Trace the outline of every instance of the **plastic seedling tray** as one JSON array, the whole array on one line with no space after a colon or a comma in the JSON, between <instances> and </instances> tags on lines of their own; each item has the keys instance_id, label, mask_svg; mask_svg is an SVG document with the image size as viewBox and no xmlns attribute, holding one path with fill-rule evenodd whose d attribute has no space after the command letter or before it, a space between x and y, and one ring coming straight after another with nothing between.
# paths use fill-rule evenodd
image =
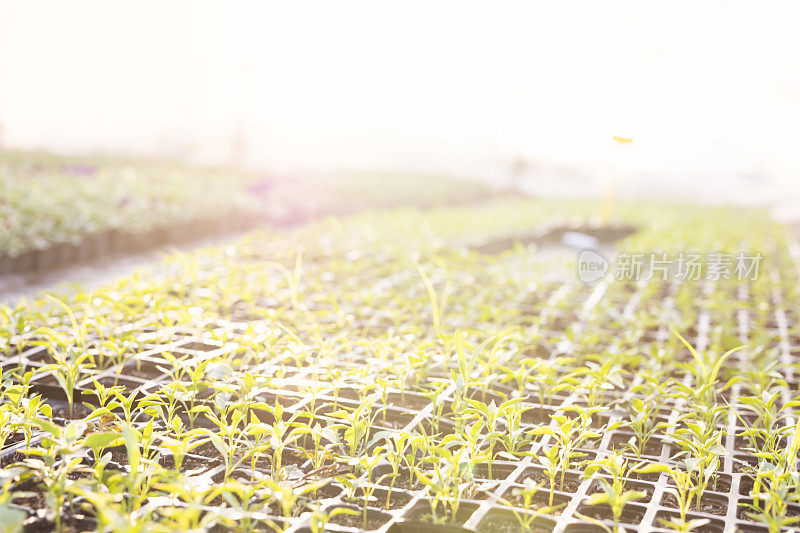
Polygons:
<instances>
[{"instance_id":1,"label":"plastic seedling tray","mask_svg":"<svg viewBox=\"0 0 800 533\"><path fill-rule=\"evenodd\" d=\"M316 465L311 457L315 448L308 435L287 445L280 457L288 481L296 488L320 480L322 485L300 498L296 511L285 517L274 501L252 516L261 529L270 521L294 531L310 531L308 510L317 506L323 510L352 509L358 515L335 515L325 529L334 532L474 531L487 532L519 531L516 514L531 514L517 493L528 478L543 486L533 499L537 507L549 498L547 475L538 460L554 442L554 437L543 432L529 446L530 453L516 460L498 459L491 464L476 463L465 474L464 492L451 524L434 525L430 514L444 510L409 469L402 467L393 484L387 476L393 471L387 463L377 464L366 479L362 474L356 487L347 486L357 471L354 465L329 458ZM320 423L333 422L342 407L355 408L362 402L364 386L382 363L361 345L332 355L320 354L316 366L288 352L255 359L235 371L252 370L254 374L271 376L269 384L259 389L255 399L271 406L282 405L282 421L272 412L251 408L246 419L266 423L304 419L312 409ZM604 353L614 336L629 330L629 313L642 303L641 287L634 283L615 286L611 295L607 283L586 288L573 282L547 285L533 298L512 303L523 316L536 318L536 332L554 341L529 346L527 356L545 360L572 356L575 343L565 341L566 332L575 339L588 330L593 334L591 353ZM450 373L458 367L456 361L431 360L426 375L413 390L391 389L367 409L370 434L379 437L364 448L372 452L396 432L423 432L438 444L455 432L460 415L458 389ZM169 354L190 370L210 358L234 362L242 356L238 346L174 328L167 331L136 325L140 350L127 360L96 371L92 377L105 386L122 386L128 394L147 395L172 382ZM752 501L752 483L746 466L753 463L740 421L732 414L720 423L725 453L699 506L692 506L688 518L708 520L697 531L764 531L742 507ZM585 475L585 466L575 460L553 492L555 510L532 519L532 531L601 531L614 526L610 507L586 504L588 497L601 491L606 474ZM581 443L577 450L586 460L601 459L621 449L632 462L676 464L678 448L672 438L688 405L669 397L659 405L654 417L672 426L652 437L638 458L625 445L634 434L627 428L607 429ZM619 522L628 531L666 531L660 521L677 515L677 500L668 492L674 483L665 473L627 473L626 488L641 491L645 496L625 506ZM229 470L219 449L209 442L188 452L182 460L181 473L212 483L221 483L227 474L243 481L275 472L269 453ZM543 404L534 392L521 395L522 405L530 408L521 419L522 427L531 430L556 423L550 420L587 404L587 391L578 387L549 395ZM797 384L787 316L780 302L774 299L770 332L781 351L782 373L790 387L782 387L782 402L787 402ZM686 328L699 351L709 346L714 324L729 312L707 308L698 301L696 323ZM623 385L603 388L604 399L622 409L639 396L634 387L639 377L624 369L620 373ZM516 392L513 383L494 383L465 389L465 397L499 404ZM64 423L65 393L45 375L35 378L33 392L40 394L58 411L57 423ZM4 369L24 361L33 367L48 362L46 350L34 348L0 358ZM211 420L201 413L193 419L184 401L174 411L184 426L214 428ZM650 294L647 304L668 311L674 306L675 287ZM593 417L589 427L600 430L620 419L621 413L609 408ZM662 343L671 336L664 326L651 324L640 329L643 337ZM330 378L335 370L366 369L360 382L351 377L333 388ZM17 459L22 443L15 435L0 452L5 465ZM93 401L90 378L77 383L76 403ZM126 469L128 459L123 446L107 450L112 454L111 468ZM174 467L177 459L172 451L155 445L162 466ZM735 403L744 393L736 383L716 400ZM598 325L593 315L610 311L614 310L617 325ZM200 390L190 403L213 408L215 398ZM165 506L176 504L154 497L143 511L158 514ZM739 338L747 339L748 325L745 309L740 310ZM691 374L678 368L670 376L692 387ZM203 502L205 513L221 512L224 502ZM92 519L76 512L70 518L75 524L92 526ZM230 327L236 316L203 326L207 329ZM34 498L23 506L33 517L42 503ZM252 319L240 327L274 326L269 320ZM748 361L734 354L728 364L741 369ZM311 397L308 386L321 383L331 385ZM442 387L435 407L426 394ZM431 465L420 463L417 470L432 476ZM680 360L691 363L691 355L685 349ZM789 506L789 513L800 513L796 505ZM356 327L370 327L368 320Z\"/></svg>"}]
</instances>

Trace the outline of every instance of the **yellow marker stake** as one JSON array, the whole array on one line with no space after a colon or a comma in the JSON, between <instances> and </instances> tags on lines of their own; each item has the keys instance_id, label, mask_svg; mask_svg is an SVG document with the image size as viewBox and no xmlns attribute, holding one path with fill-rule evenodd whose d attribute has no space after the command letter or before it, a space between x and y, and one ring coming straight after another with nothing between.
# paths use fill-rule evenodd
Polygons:
<instances>
[{"instance_id":1,"label":"yellow marker stake","mask_svg":"<svg viewBox=\"0 0 800 533\"><path fill-rule=\"evenodd\" d=\"M600 220L601 226L605 226L608 222L612 208L615 191L616 179L612 178L607 183L605 193L601 207ZM616 141L620 145L633 143L633 139L619 136L614 136L612 140Z\"/></svg>"},{"instance_id":2,"label":"yellow marker stake","mask_svg":"<svg viewBox=\"0 0 800 533\"><path fill-rule=\"evenodd\" d=\"M601 227L605 227L607 225L613 203L614 193L616 182L617 181L613 178L607 181L605 193L601 207L600 220Z\"/></svg>"}]
</instances>

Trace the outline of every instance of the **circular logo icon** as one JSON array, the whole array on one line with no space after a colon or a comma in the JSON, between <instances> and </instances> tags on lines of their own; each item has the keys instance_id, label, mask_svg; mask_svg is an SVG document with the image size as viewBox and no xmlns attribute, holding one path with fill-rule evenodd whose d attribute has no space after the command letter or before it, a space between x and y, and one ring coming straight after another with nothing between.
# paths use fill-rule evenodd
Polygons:
<instances>
[{"instance_id":1,"label":"circular logo icon","mask_svg":"<svg viewBox=\"0 0 800 533\"><path fill-rule=\"evenodd\" d=\"M577 261L577 274L579 279L585 283L592 283L605 277L609 269L609 263L601 254L594 250L587 249L580 252Z\"/></svg>"}]
</instances>

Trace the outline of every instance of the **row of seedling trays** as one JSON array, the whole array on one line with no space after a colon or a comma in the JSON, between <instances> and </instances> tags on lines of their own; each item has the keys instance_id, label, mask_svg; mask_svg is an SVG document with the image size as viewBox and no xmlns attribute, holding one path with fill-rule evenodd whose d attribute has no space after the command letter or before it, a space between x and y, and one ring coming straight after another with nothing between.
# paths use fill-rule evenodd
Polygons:
<instances>
[{"instance_id":1,"label":"row of seedling trays","mask_svg":"<svg viewBox=\"0 0 800 533\"><path fill-rule=\"evenodd\" d=\"M232 212L221 216L187 220L177 220L142 231L118 229L113 229L87 234L76 242L64 242L51 244L41 249L30 249L18 254L11 254L0 251L0 274L42 272L71 265L91 262L103 258L145 252L169 245L176 245L199 241L218 236L248 230L267 222L278 225L294 224L304 220L300 212L278 217L258 213Z\"/></svg>"},{"instance_id":2,"label":"row of seedling trays","mask_svg":"<svg viewBox=\"0 0 800 533\"><path fill-rule=\"evenodd\" d=\"M358 515L342 514L332 517L329 530L353 531L405 527L409 529L431 512L431 501L425 489L404 470L392 486L381 477L388 472L388 465L379 465L372 473L369 483L353 490L337 475L308 498L326 509L345 507L358 511ZM514 492L529 477L546 488L547 479L540 467L526 459L520 462L494 461L491 477L485 465L478 465L473 474L476 491L464 500L458 510L457 522L480 531L515 531L517 519L508 505L501 504L499 498L519 504L520 497ZM753 483L735 467L731 474L720 474L715 487L705 493L700 511L693 512L691 517L710 519L699 531L722 531L733 522L737 530L762 531L761 527L751 522L737 506L748 500L748 487ZM535 523L544 530L552 529L560 521L566 523L566 531L596 530L597 526L578 518L582 514L612 527L610 512L601 506L589 506L582 503L585 496L600 489L597 480L584 480L580 470L572 469L566 472L564 490L554 490L554 504L564 505L560 513L537 518ZM122 385L128 393L138 392L143 396L158 389L168 378L158 370L170 364L157 353L166 349L155 347L118 366L99 373L94 377L105 386ZM627 505L621 519L625 526L635 531L642 523L659 524L658 519L676 516L676 501L663 490L669 481L664 474L638 474L628 481L628 487L647 492L645 499ZM421 393L396 391L389 394L385 405L377 403L372 408L386 410L375 418L372 432L391 430L434 430L430 400ZM287 417L308 405L312 398L301 391L300 384L309 382L309 367L284 368L283 385L263 395L263 402L283 404ZM218 482L226 471L218 450L207 444L186 455L182 469ZM187 340L169 345L170 354L197 361L225 353L226 347L207 340ZM63 391L45 375L34 379L32 393L42 394L55 409L55 418L65 418L68 412ZM332 393L316 395L315 405L330 404L317 410L322 421L334 406L357 406L359 399L358 389L346 387ZM588 460L607 453L614 447L622 448L632 434L617 429L582 449ZM540 405L531 397L532 408L525 423L540 425L563 406L580 404L576 397L556 396L553 405ZM288 448L284 453L286 464L295 464L291 471L298 481L315 470L301 448ZM654 437L642 456L644 460L669 460L671 445ZM278 509L272 507L262 519L302 530L308 528L307 519L282 516ZM46 356L40 348L31 348L21 356L31 369L41 365ZM13 442L2 451L4 465L20 458L24 442ZM84 379L78 386L75 402L92 401L93 397L84 391L92 382ZM453 422L445 414L434 426L443 435L453 432ZM126 458L123 447L113 451L115 467L124 468ZM496 385L488 394L499 399L511 390ZM18 355L5 358L2 363L6 369L21 363ZM542 489L534 497L538 504L546 503L550 491ZM729 446L735 450L743 441L729 434ZM660 417L668 421L674 406L665 406ZM247 479L251 474L245 467L232 474ZM172 453L162 448L162 461L169 464ZM262 458L257 467L268 474L269 467ZM201 414L195 421L196 426L209 424ZM599 427L609 419L599 416L593 425ZM748 454L734 453L737 459L748 460ZM85 415L86 411L78 406L74 415ZM152 511L156 512L160 501L155 498ZM42 503L42 498L33 498L30 504ZM36 508L27 508L31 515L36 516ZM445 374L430 378L448 379ZM365 500L365 491L373 494ZM338 468L326 463L325 468ZM475 398L483 393L475 390ZM515 512L527 512L517 507ZM182 417L188 424L186 413Z\"/></svg>"}]
</instances>

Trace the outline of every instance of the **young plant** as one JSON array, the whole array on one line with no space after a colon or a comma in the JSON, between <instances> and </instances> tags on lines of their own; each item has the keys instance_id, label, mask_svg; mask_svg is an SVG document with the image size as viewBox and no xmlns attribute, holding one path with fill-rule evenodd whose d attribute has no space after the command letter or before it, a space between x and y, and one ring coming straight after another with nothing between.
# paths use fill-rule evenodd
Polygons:
<instances>
[{"instance_id":1,"label":"young plant","mask_svg":"<svg viewBox=\"0 0 800 533\"><path fill-rule=\"evenodd\" d=\"M684 365L693 375L694 379L690 384L676 383L677 389L700 414L706 426L715 425L720 414L720 408L717 398L718 394L732 384L735 378L728 381L722 387L718 387L719 374L726 359L742 348L742 346L731 349L717 357L711 352L707 352L701 355L693 346L676 331L674 333L689 351L693 359L693 364Z\"/></svg>"},{"instance_id":2,"label":"young plant","mask_svg":"<svg viewBox=\"0 0 800 533\"><path fill-rule=\"evenodd\" d=\"M556 480L561 470L560 463L559 450L557 446L552 446L541 449L542 453L536 456L537 461L542 465L545 476L549 479L549 496L548 505L552 506L553 502Z\"/></svg>"},{"instance_id":3,"label":"young plant","mask_svg":"<svg viewBox=\"0 0 800 533\"><path fill-rule=\"evenodd\" d=\"M93 366L86 362L89 356L87 352L79 353L70 346L65 352L57 351L52 354L56 362L41 367L38 372L50 372L64 392L69 406L69 417L73 419L74 413L74 397L76 385L80 380L85 372Z\"/></svg>"},{"instance_id":4,"label":"young plant","mask_svg":"<svg viewBox=\"0 0 800 533\"><path fill-rule=\"evenodd\" d=\"M351 410L344 409L340 409L329 414L331 418L342 420L342 422L331 426L331 429L340 429L344 430L344 441L346 444L346 448L345 452L351 457L356 457L366 450L373 422L378 413L371 414L372 405L378 397L371 395L361 401L358 406Z\"/></svg>"},{"instance_id":5,"label":"young plant","mask_svg":"<svg viewBox=\"0 0 800 533\"><path fill-rule=\"evenodd\" d=\"M521 414L525 408L521 406L522 398L506 400L498 406L492 400L488 405L480 401L470 399L466 400L469 405L457 420L472 420L478 422L477 427L473 426L469 432L481 436L485 444L488 463L488 474L490 478L495 455L494 449L497 442L503 443L506 448L506 453L510 455L511 461L516 459L512 454L521 443L517 442L524 437L524 433L520 426ZM500 427L503 422L513 427ZM474 446L478 442L473 442Z\"/></svg>"},{"instance_id":6,"label":"young plant","mask_svg":"<svg viewBox=\"0 0 800 533\"><path fill-rule=\"evenodd\" d=\"M471 483L471 467L474 462L468 447L456 447L452 450L443 446L430 450L436 455L430 459L433 464L433 470L427 473L415 468L415 475L427 489L431 499L431 515L435 523L451 523L455 522L464 492Z\"/></svg>"},{"instance_id":7,"label":"young plant","mask_svg":"<svg viewBox=\"0 0 800 533\"><path fill-rule=\"evenodd\" d=\"M445 405L446 396L445 391L448 387L448 383L443 383L437 386L435 385L430 389L422 394L429 399L432 405L431 416L431 423L434 432L438 432L443 414Z\"/></svg>"},{"instance_id":8,"label":"young plant","mask_svg":"<svg viewBox=\"0 0 800 533\"><path fill-rule=\"evenodd\" d=\"M570 386L562 372L565 367L574 360L573 358L562 357L547 360L543 359L538 359L530 365L529 383L534 386L541 410L544 410L546 405L551 401L556 393L566 389Z\"/></svg>"},{"instance_id":9,"label":"young plant","mask_svg":"<svg viewBox=\"0 0 800 533\"><path fill-rule=\"evenodd\" d=\"M586 366L575 371L565 377L565 381L580 391L589 408L603 405L607 391L625 388L621 367L615 365L613 360L609 358L600 364L593 361L587 361Z\"/></svg>"},{"instance_id":10,"label":"young plant","mask_svg":"<svg viewBox=\"0 0 800 533\"><path fill-rule=\"evenodd\" d=\"M699 511L700 500L709 483L716 480L716 474L719 468L720 456L728 453L721 443L723 431L714 427L706 427L703 421L693 422L687 419L684 426L675 431L671 437L672 441L680 445L683 449L673 457L676 459L683 458L687 474L692 478L696 506Z\"/></svg>"},{"instance_id":11,"label":"young plant","mask_svg":"<svg viewBox=\"0 0 800 533\"><path fill-rule=\"evenodd\" d=\"M638 459L642 454L653 435L670 427L669 422L656 422L656 416L661 405L657 396L648 396L643 400L639 398L632 398L628 404L628 419L624 422L624 426L630 429L635 435L627 442L628 446Z\"/></svg>"},{"instance_id":12,"label":"young plant","mask_svg":"<svg viewBox=\"0 0 800 533\"><path fill-rule=\"evenodd\" d=\"M386 436L387 444L385 448L385 458L391 467L391 472L383 477L389 477L390 481L385 504L386 509L389 509L392 492L397 479L400 473L402 465L405 460L405 455L410 445L411 436L407 433L393 433Z\"/></svg>"},{"instance_id":13,"label":"young plant","mask_svg":"<svg viewBox=\"0 0 800 533\"><path fill-rule=\"evenodd\" d=\"M698 497L698 488L691 473L677 468L672 468L667 464L651 463L644 466L636 467L634 471L640 473L664 473L670 476L675 486L665 488L666 492L674 496L678 503L679 517L661 520L662 525L668 528L681 533L687 533L709 523L710 519L694 519L686 520L693 501Z\"/></svg>"},{"instance_id":14,"label":"young plant","mask_svg":"<svg viewBox=\"0 0 800 533\"><path fill-rule=\"evenodd\" d=\"M476 348L471 354L467 354L467 349L464 343L464 333L457 331L454 335L454 345L457 357L457 368L450 370L452 380L455 386L455 390L453 394L453 404L452 409L455 413L461 410L466 399L469 390L477 381L473 374L479 360L483 357L489 347L493 342L497 342L494 336L487 339Z\"/></svg>"},{"instance_id":15,"label":"young plant","mask_svg":"<svg viewBox=\"0 0 800 533\"><path fill-rule=\"evenodd\" d=\"M637 500L645 497L646 493L636 490L625 490L626 480L629 471L628 462L618 451L604 458L590 461L584 472L584 477L589 479L599 472L605 475L597 478L603 491L589 496L585 502L589 505L608 505L611 509L614 522L614 532L620 531L620 520L625 506L628 502Z\"/></svg>"},{"instance_id":16,"label":"young plant","mask_svg":"<svg viewBox=\"0 0 800 533\"><path fill-rule=\"evenodd\" d=\"M360 488L363 496L363 505L362 512L363 528L367 530L368 506L377 487L371 483L371 479L372 471L381 459L381 454L380 450L376 450L372 455L364 455L356 459L351 459L351 464L356 464L365 471L367 478L367 483L361 484Z\"/></svg>"},{"instance_id":17,"label":"young plant","mask_svg":"<svg viewBox=\"0 0 800 533\"><path fill-rule=\"evenodd\" d=\"M257 438L263 436L267 437L267 442L272 452L271 464L273 477L280 479L283 466L283 456L285 449L308 433L308 427L298 422L300 414L294 413L285 420L285 412L280 402L276 399L274 406L259 402L251 404L249 407L268 411L271 415L272 423L251 422L241 433L245 435ZM253 452L256 448L251 448L248 454ZM234 441L231 441L232 446Z\"/></svg>"},{"instance_id":18,"label":"young plant","mask_svg":"<svg viewBox=\"0 0 800 533\"><path fill-rule=\"evenodd\" d=\"M529 455L528 451L522 449L530 443L529 431L522 426L522 415L530 408L512 400L508 400L499 406L502 413L501 421L505 429L498 431L497 440L504 449L497 454L505 458L513 461L518 459L521 456Z\"/></svg>"},{"instance_id":19,"label":"young plant","mask_svg":"<svg viewBox=\"0 0 800 533\"><path fill-rule=\"evenodd\" d=\"M526 478L522 483L522 487L515 487L512 491L512 495L522 500L522 507L526 512L520 512L514 504L504 499L500 499L501 503L509 507L517 521L521 532L527 532L534 531L536 519L543 514L550 514L564 505L554 506L533 508L533 499L538 492L539 487L531 478Z\"/></svg>"},{"instance_id":20,"label":"young plant","mask_svg":"<svg viewBox=\"0 0 800 533\"><path fill-rule=\"evenodd\" d=\"M799 401L793 400L780 405L781 395L780 391L771 391L765 390L758 396L743 396L738 399L739 403L746 405L757 418L750 424L735 408L733 411L745 430L737 435L747 437L750 444L750 451L759 454L770 454L772 462L779 465L782 457L781 453L782 449L781 442L787 439L795 429L784 424L787 415L790 415L792 409L800 405Z\"/></svg>"},{"instance_id":21,"label":"young plant","mask_svg":"<svg viewBox=\"0 0 800 533\"><path fill-rule=\"evenodd\" d=\"M46 435L40 447L30 448L25 453L29 456L23 461L23 465L32 471L38 480L44 485L49 514L54 520L56 530L60 531L62 527L62 519L65 508L71 507L73 500L69 496L69 487L72 483L70 478L73 473L87 470L80 466L82 460L79 453L81 432L77 423L72 423L62 428L41 419L38 423Z\"/></svg>"},{"instance_id":22,"label":"young plant","mask_svg":"<svg viewBox=\"0 0 800 533\"><path fill-rule=\"evenodd\" d=\"M19 509L12 506L14 498L22 496L19 491L12 491L13 485L19 482L19 476L26 470L19 468L7 468L0 470L0 529L8 533L20 533L23 529L23 525L26 519L26 513Z\"/></svg>"},{"instance_id":23,"label":"young plant","mask_svg":"<svg viewBox=\"0 0 800 533\"><path fill-rule=\"evenodd\" d=\"M797 492L798 474L796 470L787 472L781 466L772 466L765 462L761 462L755 474L754 483L751 493L754 503L746 505L751 509L746 515L754 520L766 524L770 533L776 533L791 527L800 522L800 516L790 516L788 507L790 503L797 503L800 499Z\"/></svg>"},{"instance_id":24,"label":"young plant","mask_svg":"<svg viewBox=\"0 0 800 533\"><path fill-rule=\"evenodd\" d=\"M556 441L556 446L551 447L556 449L557 455L557 460L553 466L560 471L560 490L563 490L565 475L575 459L585 456L585 454L577 450L589 440L599 438L601 434L591 429L592 415L604 411L603 407L596 407L584 408L580 406L568 406L564 410L578 413L577 418L571 418L564 415L551 415L554 424L533 429L530 434L534 436L543 435L548 435Z\"/></svg>"},{"instance_id":25,"label":"young plant","mask_svg":"<svg viewBox=\"0 0 800 533\"><path fill-rule=\"evenodd\" d=\"M410 434L407 452L404 456L405 461L408 468L409 472L416 472L417 468L422 456L428 454L431 450L436 448L433 438L424 432L424 428L420 428L420 433L415 432ZM413 487L415 478L413 475L411 481Z\"/></svg>"},{"instance_id":26,"label":"young plant","mask_svg":"<svg viewBox=\"0 0 800 533\"><path fill-rule=\"evenodd\" d=\"M358 515L358 512L352 509L343 507L336 507L328 510L324 510L317 505L312 511L309 523L309 527L312 533L324 533L327 531L326 526L335 516L343 514L354 515Z\"/></svg>"}]
</instances>

